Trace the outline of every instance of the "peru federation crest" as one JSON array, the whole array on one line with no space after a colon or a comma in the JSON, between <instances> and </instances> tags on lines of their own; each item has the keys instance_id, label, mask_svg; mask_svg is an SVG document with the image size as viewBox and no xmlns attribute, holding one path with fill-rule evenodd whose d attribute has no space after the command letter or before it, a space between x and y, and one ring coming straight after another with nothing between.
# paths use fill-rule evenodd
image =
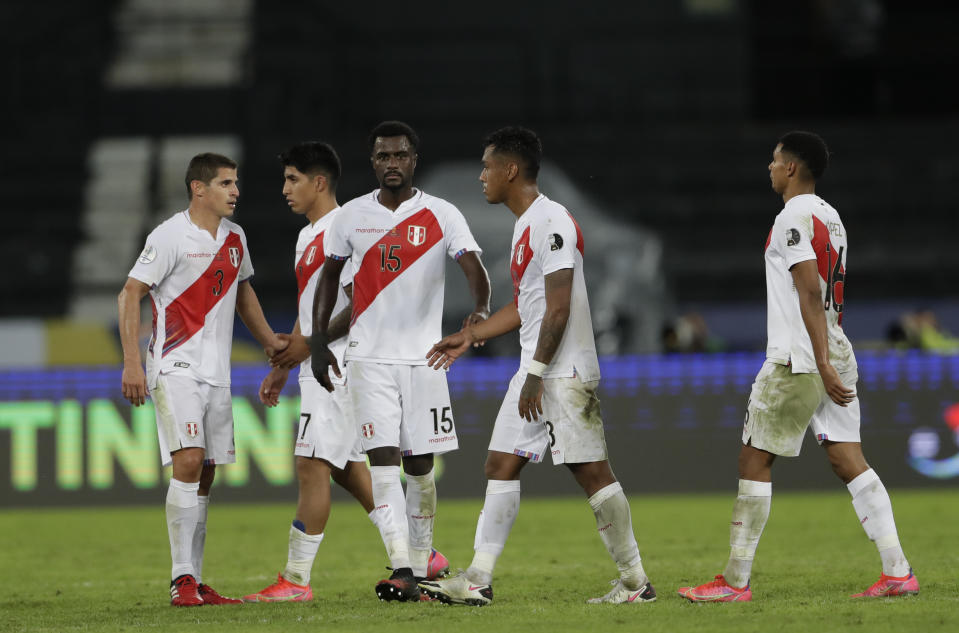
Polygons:
<instances>
[{"instance_id":1,"label":"peru federation crest","mask_svg":"<svg viewBox=\"0 0 959 633\"><path fill-rule=\"evenodd\" d=\"M198 424L194 422L187 422L186 425L187 434L192 438L195 438L198 434Z\"/></svg>"},{"instance_id":2,"label":"peru federation crest","mask_svg":"<svg viewBox=\"0 0 959 633\"><path fill-rule=\"evenodd\" d=\"M426 239L426 227L415 225L411 225L408 227L407 240L414 246L418 246L423 244Z\"/></svg>"},{"instance_id":3,"label":"peru federation crest","mask_svg":"<svg viewBox=\"0 0 959 633\"><path fill-rule=\"evenodd\" d=\"M367 423L362 425L362 433L365 438L369 439L374 436L374 429L372 423Z\"/></svg>"},{"instance_id":4,"label":"peru federation crest","mask_svg":"<svg viewBox=\"0 0 959 633\"><path fill-rule=\"evenodd\" d=\"M231 264L236 268L239 264L239 247L229 247L229 256Z\"/></svg>"}]
</instances>

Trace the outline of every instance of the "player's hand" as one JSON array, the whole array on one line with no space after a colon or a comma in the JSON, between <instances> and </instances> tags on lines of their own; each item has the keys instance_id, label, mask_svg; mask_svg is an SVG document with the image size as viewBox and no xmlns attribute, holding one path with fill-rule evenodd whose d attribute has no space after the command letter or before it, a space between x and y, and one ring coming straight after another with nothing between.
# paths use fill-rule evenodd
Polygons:
<instances>
[{"instance_id":1,"label":"player's hand","mask_svg":"<svg viewBox=\"0 0 959 633\"><path fill-rule=\"evenodd\" d=\"M434 344L426 355L428 362L428 366L437 370L442 369L448 369L453 362L469 349L470 345L475 342L468 329L464 329L459 332L446 336L440 341Z\"/></svg>"},{"instance_id":2,"label":"player's hand","mask_svg":"<svg viewBox=\"0 0 959 633\"><path fill-rule=\"evenodd\" d=\"M839 406L845 407L856 398L856 394L854 390L847 387L842 381L837 371L830 363L818 369L826 391L830 398Z\"/></svg>"},{"instance_id":3,"label":"player's hand","mask_svg":"<svg viewBox=\"0 0 959 633\"><path fill-rule=\"evenodd\" d=\"M271 367L286 369L291 369L308 358L310 354L309 340L303 335L294 333L289 335L283 334L277 336L287 337L288 343L286 348L277 352L271 357L270 362Z\"/></svg>"},{"instance_id":4,"label":"player's hand","mask_svg":"<svg viewBox=\"0 0 959 633\"><path fill-rule=\"evenodd\" d=\"M543 412L542 400L544 391L543 378L530 374L528 374L520 393L518 408L520 416L529 422L538 421Z\"/></svg>"},{"instance_id":5,"label":"player's hand","mask_svg":"<svg viewBox=\"0 0 959 633\"><path fill-rule=\"evenodd\" d=\"M279 352L287 348L290 342L290 336L286 334L280 333L273 335L273 341L263 349L264 351L269 358L273 358Z\"/></svg>"},{"instance_id":6,"label":"player's hand","mask_svg":"<svg viewBox=\"0 0 959 633\"><path fill-rule=\"evenodd\" d=\"M473 312L464 319L462 327L464 330L471 326L486 320L489 318L489 311L485 309L483 310L477 310ZM473 341L472 345L477 348L485 345L486 339Z\"/></svg>"},{"instance_id":7,"label":"player's hand","mask_svg":"<svg viewBox=\"0 0 959 633\"><path fill-rule=\"evenodd\" d=\"M126 366L125 364L121 378L121 384L123 396L134 406L139 406L144 404L149 391L146 382L145 372L139 364Z\"/></svg>"},{"instance_id":8,"label":"player's hand","mask_svg":"<svg viewBox=\"0 0 959 633\"><path fill-rule=\"evenodd\" d=\"M280 394L289 376L289 370L278 368L274 368L267 375L261 383L258 394L260 401L268 407L273 407L278 405Z\"/></svg>"},{"instance_id":9,"label":"player's hand","mask_svg":"<svg viewBox=\"0 0 959 633\"><path fill-rule=\"evenodd\" d=\"M335 375L338 377L342 376L336 359L334 354L329 350L327 336L322 333L314 333L310 338L311 368L315 379L329 392L333 392L334 387L329 376L329 368L332 367Z\"/></svg>"}]
</instances>

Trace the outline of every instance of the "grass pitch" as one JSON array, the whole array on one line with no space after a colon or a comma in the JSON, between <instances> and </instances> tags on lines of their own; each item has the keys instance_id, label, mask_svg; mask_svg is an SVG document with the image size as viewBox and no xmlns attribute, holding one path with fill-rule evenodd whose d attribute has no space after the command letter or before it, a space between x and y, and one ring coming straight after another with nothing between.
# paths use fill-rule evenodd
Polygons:
<instances>
[{"instance_id":1,"label":"grass pitch","mask_svg":"<svg viewBox=\"0 0 959 633\"><path fill-rule=\"evenodd\" d=\"M386 557L377 533L357 503L336 502L313 573L313 603L174 609L168 606L169 553L162 505L132 508L0 511L0 630L7 631L397 631L653 631L864 631L959 631L959 551L956 546L959 521L959 490L891 491L902 543L921 583L922 594L912 598L852 602L847 595L864 589L877 579L881 569L875 547L864 537L846 492L806 494L776 493L753 573L753 603L691 605L676 595L678 585L706 582L723 569L728 551L728 522L734 491L721 495L631 496L634 524L646 567L659 594L658 602L639 605L585 605L585 598L603 594L616 573L597 535L592 513L582 498L524 499L511 538L497 568L494 605L484 608L454 607L437 604L390 604L377 602L372 585L385 574ZM209 523L204 579L226 595L243 596L272 582L285 563L288 527L294 510L291 505L218 505L214 498ZM434 543L458 566L467 566L471 558L474 526L482 500L441 500Z\"/></svg>"}]
</instances>

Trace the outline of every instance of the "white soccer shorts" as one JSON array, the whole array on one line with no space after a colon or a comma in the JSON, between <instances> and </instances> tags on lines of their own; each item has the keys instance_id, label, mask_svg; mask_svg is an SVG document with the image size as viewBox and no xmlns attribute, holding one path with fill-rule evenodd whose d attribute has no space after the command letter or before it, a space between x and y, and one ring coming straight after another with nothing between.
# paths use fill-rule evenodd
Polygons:
<instances>
[{"instance_id":1,"label":"white soccer shorts","mask_svg":"<svg viewBox=\"0 0 959 633\"><path fill-rule=\"evenodd\" d=\"M151 395L154 403L158 432L160 453L163 466L172 464L171 452L184 448L198 447L205 449L205 464L226 464L235 463L234 428L230 387L218 387L183 376L160 374Z\"/></svg>"},{"instance_id":2,"label":"white soccer shorts","mask_svg":"<svg viewBox=\"0 0 959 633\"><path fill-rule=\"evenodd\" d=\"M743 444L751 443L753 447L781 456L799 456L806 429L811 429L819 444L827 440L835 442L860 442L860 406L858 397L845 407L835 404L826 392L818 373L793 374L790 367L766 360L752 386L742 438ZM855 389L858 378L857 369L839 374L846 387Z\"/></svg>"},{"instance_id":3,"label":"white soccer shorts","mask_svg":"<svg viewBox=\"0 0 959 633\"><path fill-rule=\"evenodd\" d=\"M577 378L544 378L543 413L538 421L528 422L519 415L518 406L520 392L527 376L526 371L519 371L513 377L496 419L488 450L513 454L527 458L534 463L541 462L545 453L549 451L554 465L605 461L608 455L599 402L596 392L599 381L582 382Z\"/></svg>"},{"instance_id":4,"label":"white soccer shorts","mask_svg":"<svg viewBox=\"0 0 959 633\"><path fill-rule=\"evenodd\" d=\"M299 382L301 394L301 411L295 445L294 455L299 456L324 459L337 469L343 469L348 461L361 462L365 461L359 435L353 417L349 391L346 385L336 385L332 393L327 391L315 379L304 379Z\"/></svg>"},{"instance_id":5,"label":"white soccer shorts","mask_svg":"<svg viewBox=\"0 0 959 633\"><path fill-rule=\"evenodd\" d=\"M384 364L352 360L347 363L347 380L352 400L355 423L359 431L364 452L381 447L399 447L403 456L445 453L459 448L450 402L446 372L421 365Z\"/></svg>"}]
</instances>

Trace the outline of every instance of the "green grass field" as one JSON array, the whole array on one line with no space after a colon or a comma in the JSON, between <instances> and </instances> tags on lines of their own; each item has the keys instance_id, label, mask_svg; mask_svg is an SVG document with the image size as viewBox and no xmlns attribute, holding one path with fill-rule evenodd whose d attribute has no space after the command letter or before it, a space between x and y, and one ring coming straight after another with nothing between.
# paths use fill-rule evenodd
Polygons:
<instances>
[{"instance_id":1,"label":"green grass field","mask_svg":"<svg viewBox=\"0 0 959 633\"><path fill-rule=\"evenodd\" d=\"M959 491L891 491L902 541L923 587L919 597L855 602L846 597L877 580L880 570L878 555L861 530L846 492L774 495L771 517L759 548L753 579L753 603L689 605L674 592L679 585L704 582L723 570L728 548L728 519L734 491L724 495L632 496L634 524L646 567L661 598L653 604L586 606L584 599L604 593L616 572L600 541L589 506L582 499L526 499L497 571L494 604L486 609L439 605L378 603L372 589L387 563L379 536L357 504L336 503L314 570L312 603L175 609L168 606L169 554L162 506L108 509L8 510L0 512L2 543L0 584L0 630L7 631L457 631L760 631L959 631ZM273 581L285 562L287 533L293 510L289 505L215 505L210 513L205 580L227 595L245 595ZM445 501L441 498L434 542L457 566L467 566L471 558L474 526L481 500Z\"/></svg>"}]
</instances>

